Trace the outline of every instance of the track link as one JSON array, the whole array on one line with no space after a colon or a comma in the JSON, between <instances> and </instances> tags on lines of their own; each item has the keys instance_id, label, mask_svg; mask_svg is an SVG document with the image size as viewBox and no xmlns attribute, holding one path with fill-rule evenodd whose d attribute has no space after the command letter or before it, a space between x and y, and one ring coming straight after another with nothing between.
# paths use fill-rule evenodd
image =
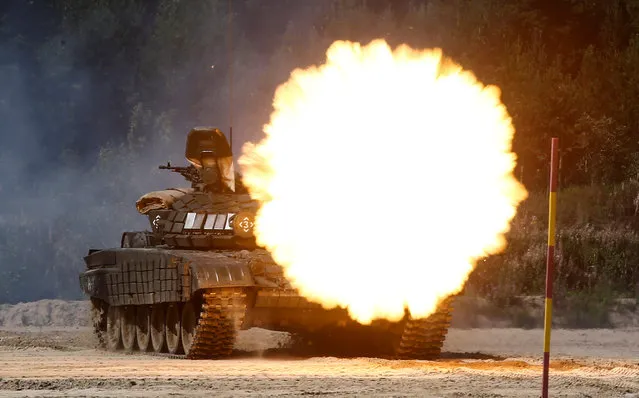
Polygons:
<instances>
[{"instance_id":1,"label":"track link","mask_svg":"<svg viewBox=\"0 0 639 398\"><path fill-rule=\"evenodd\" d=\"M238 330L242 327L246 311L246 292L240 288L222 288L205 292L203 296L204 301L190 352L185 357L191 359L210 359L226 357L230 355L233 349Z\"/></svg>"},{"instance_id":2,"label":"track link","mask_svg":"<svg viewBox=\"0 0 639 398\"><path fill-rule=\"evenodd\" d=\"M452 315L451 310L452 299L449 298L443 301L436 312L427 318L419 319L408 319L405 324L396 352L396 356L401 359L432 359L440 356L442 347L449 327Z\"/></svg>"}]
</instances>

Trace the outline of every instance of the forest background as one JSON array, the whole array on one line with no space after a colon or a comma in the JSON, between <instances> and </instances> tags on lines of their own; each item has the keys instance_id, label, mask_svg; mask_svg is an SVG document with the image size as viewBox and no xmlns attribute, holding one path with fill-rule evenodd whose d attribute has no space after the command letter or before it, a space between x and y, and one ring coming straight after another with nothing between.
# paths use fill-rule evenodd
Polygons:
<instances>
[{"instance_id":1,"label":"forest background","mask_svg":"<svg viewBox=\"0 0 639 398\"><path fill-rule=\"evenodd\" d=\"M556 297L560 310L571 311L571 304L592 313L596 325L605 324L604 306L614 298L639 296L639 18L639 0L233 0L230 8L228 0L11 0L0 3L0 303L51 298L81 298L77 274L84 268L82 258L90 247L118 246L121 232L146 228L146 220L135 212L134 202L143 192L183 184L180 177L156 169L168 160L182 164L185 133L195 125L214 125L229 131L229 61L233 67L234 150L237 156L243 142L260 139L262 125L268 121L274 89L287 78L292 69L322 62L327 47L337 38L365 42L382 37L394 46L403 43L419 48L438 47L485 83L499 86L517 131L513 145L518 157L516 175L532 193L514 220L507 250L480 263L467 285L468 292L505 305L520 295L542 295L544 281L549 137L560 137L561 156L558 226Z\"/></svg>"}]
</instances>

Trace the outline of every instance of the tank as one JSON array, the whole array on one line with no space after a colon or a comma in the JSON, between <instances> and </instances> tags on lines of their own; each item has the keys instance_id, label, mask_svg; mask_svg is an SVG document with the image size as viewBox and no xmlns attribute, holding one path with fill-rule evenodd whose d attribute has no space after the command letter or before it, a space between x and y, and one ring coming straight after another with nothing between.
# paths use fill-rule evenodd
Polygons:
<instances>
[{"instance_id":1,"label":"tank","mask_svg":"<svg viewBox=\"0 0 639 398\"><path fill-rule=\"evenodd\" d=\"M280 266L275 263L268 252L257 246L252 230L258 205L236 179L231 150L223 133L217 128L202 127L191 130L187 136L185 156L190 165L186 167L159 166L184 176L192 185L187 188L173 188L144 194L136 203L138 211L149 220L149 231L123 232L120 248L90 249L84 260L87 268L80 275L80 287L91 300L93 325L100 344L107 349L144 353L155 353L192 359L224 358L231 354L238 331L255 327L292 333L292 348L309 355L356 355L401 358L433 358L439 356L450 322L451 299L444 300L434 314L425 319L412 319L408 312L398 323L378 319L369 325L362 325L352 320L343 308L327 309L302 297L291 285Z\"/></svg>"}]
</instances>

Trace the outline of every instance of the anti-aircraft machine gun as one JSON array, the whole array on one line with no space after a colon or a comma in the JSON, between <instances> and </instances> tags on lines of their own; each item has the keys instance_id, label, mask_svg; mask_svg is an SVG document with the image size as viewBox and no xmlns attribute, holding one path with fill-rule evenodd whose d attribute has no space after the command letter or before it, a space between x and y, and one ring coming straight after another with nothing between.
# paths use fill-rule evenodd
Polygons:
<instances>
[{"instance_id":1,"label":"anti-aircraft machine gun","mask_svg":"<svg viewBox=\"0 0 639 398\"><path fill-rule=\"evenodd\" d=\"M170 162L165 165L160 165L158 168L162 170L167 170L181 174L185 179L190 182L194 185L196 184L203 183L201 179L200 174L196 168L192 165L184 167L185 166L172 166Z\"/></svg>"}]
</instances>

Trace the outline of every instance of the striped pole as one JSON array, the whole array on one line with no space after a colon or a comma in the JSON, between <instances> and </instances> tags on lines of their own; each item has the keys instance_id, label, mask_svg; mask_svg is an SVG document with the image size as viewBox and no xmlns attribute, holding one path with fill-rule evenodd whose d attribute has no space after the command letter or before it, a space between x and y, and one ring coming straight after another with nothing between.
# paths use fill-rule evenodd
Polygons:
<instances>
[{"instance_id":1,"label":"striped pole","mask_svg":"<svg viewBox=\"0 0 639 398\"><path fill-rule=\"evenodd\" d=\"M548 379L549 373L550 351L551 324L552 320L552 298L553 286L555 234L557 183L558 167L558 138L552 138L551 149L550 179L549 188L549 209L548 232L548 240L546 270L546 292L545 305L544 328L544 343L543 366L542 398L548 398Z\"/></svg>"}]
</instances>

